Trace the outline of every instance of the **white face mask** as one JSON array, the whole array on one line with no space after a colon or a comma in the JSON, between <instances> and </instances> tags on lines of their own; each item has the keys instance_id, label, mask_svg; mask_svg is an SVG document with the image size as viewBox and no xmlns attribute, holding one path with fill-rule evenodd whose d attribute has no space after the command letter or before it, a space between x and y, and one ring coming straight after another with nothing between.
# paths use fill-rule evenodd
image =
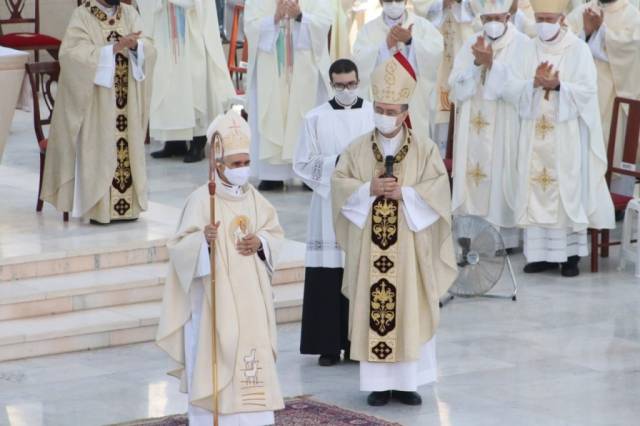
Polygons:
<instances>
[{"instance_id":1,"label":"white face mask","mask_svg":"<svg viewBox=\"0 0 640 426\"><path fill-rule=\"evenodd\" d=\"M491 21L484 24L483 27L484 33L491 39L495 40L501 37L506 31L506 25L502 22L495 21Z\"/></svg>"},{"instance_id":2,"label":"white face mask","mask_svg":"<svg viewBox=\"0 0 640 426\"><path fill-rule=\"evenodd\" d=\"M378 113L374 113L374 122L376 129L380 132L384 134L389 134L394 132L399 127L397 124L397 117L392 117Z\"/></svg>"},{"instance_id":3,"label":"white face mask","mask_svg":"<svg viewBox=\"0 0 640 426\"><path fill-rule=\"evenodd\" d=\"M395 20L401 18L405 11L405 4L403 0L402 2L396 1L391 2L383 2L383 12L387 17Z\"/></svg>"},{"instance_id":4,"label":"white face mask","mask_svg":"<svg viewBox=\"0 0 640 426\"><path fill-rule=\"evenodd\" d=\"M343 91L335 91L335 97L337 101L340 105L347 106L351 106L356 102L357 98L357 89L352 90L348 89L344 89Z\"/></svg>"},{"instance_id":5,"label":"white face mask","mask_svg":"<svg viewBox=\"0 0 640 426\"><path fill-rule=\"evenodd\" d=\"M542 41L549 41L557 35L561 28L559 23L552 23L542 22L540 23L536 23L536 28L538 36Z\"/></svg>"},{"instance_id":6,"label":"white face mask","mask_svg":"<svg viewBox=\"0 0 640 426\"><path fill-rule=\"evenodd\" d=\"M250 176L250 167L228 168L228 167L224 169L224 174L228 181L233 185L241 186L245 185L248 181Z\"/></svg>"}]
</instances>

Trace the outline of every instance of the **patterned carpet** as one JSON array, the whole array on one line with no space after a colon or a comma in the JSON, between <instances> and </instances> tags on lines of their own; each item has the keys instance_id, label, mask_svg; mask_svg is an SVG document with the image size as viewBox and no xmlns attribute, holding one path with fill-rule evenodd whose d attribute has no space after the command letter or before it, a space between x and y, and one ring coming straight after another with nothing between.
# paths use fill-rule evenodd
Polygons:
<instances>
[{"instance_id":1,"label":"patterned carpet","mask_svg":"<svg viewBox=\"0 0 640 426\"><path fill-rule=\"evenodd\" d=\"M397 423L393 423L377 418L313 400L309 398L301 397L285 400L286 406L284 410L276 412L276 426L313 426L317 425L332 426L402 426ZM188 420L186 415L176 415L158 419L152 419L142 420L116 425L119 426L188 426Z\"/></svg>"}]
</instances>

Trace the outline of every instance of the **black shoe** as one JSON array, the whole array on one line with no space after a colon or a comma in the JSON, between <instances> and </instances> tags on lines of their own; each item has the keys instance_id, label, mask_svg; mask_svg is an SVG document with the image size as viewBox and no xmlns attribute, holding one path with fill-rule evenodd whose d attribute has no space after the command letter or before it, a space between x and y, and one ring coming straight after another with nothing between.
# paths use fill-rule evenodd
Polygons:
<instances>
[{"instance_id":1,"label":"black shoe","mask_svg":"<svg viewBox=\"0 0 640 426\"><path fill-rule=\"evenodd\" d=\"M562 277L575 277L579 275L579 270L578 266L580 258L579 256L570 256L566 262L562 264L561 273Z\"/></svg>"},{"instance_id":2,"label":"black shoe","mask_svg":"<svg viewBox=\"0 0 640 426\"><path fill-rule=\"evenodd\" d=\"M417 406L422 404L422 399L420 395L416 392L398 391L394 390L392 393L392 398L397 401L403 404L413 406Z\"/></svg>"},{"instance_id":3,"label":"black shoe","mask_svg":"<svg viewBox=\"0 0 640 426\"><path fill-rule=\"evenodd\" d=\"M525 265L523 272L526 273L539 273L544 272L550 270L554 270L558 268L558 263L542 262L533 262Z\"/></svg>"},{"instance_id":4,"label":"black shoe","mask_svg":"<svg viewBox=\"0 0 640 426\"><path fill-rule=\"evenodd\" d=\"M262 181L261 181L258 187L259 192L260 191L269 191L282 190L284 187L284 182L282 181L274 181L264 180Z\"/></svg>"},{"instance_id":5,"label":"black shoe","mask_svg":"<svg viewBox=\"0 0 640 426\"><path fill-rule=\"evenodd\" d=\"M303 188L304 190L312 192L314 190L311 187L304 183L303 184Z\"/></svg>"},{"instance_id":6,"label":"black shoe","mask_svg":"<svg viewBox=\"0 0 640 426\"><path fill-rule=\"evenodd\" d=\"M340 359L339 355L324 355L324 354L320 356L318 360L318 364L325 367L332 366L338 363Z\"/></svg>"},{"instance_id":7,"label":"black shoe","mask_svg":"<svg viewBox=\"0 0 640 426\"><path fill-rule=\"evenodd\" d=\"M189 151L187 153L184 158L184 163L193 163L201 161L205 158L204 149L207 141L206 136L197 136L199 137L194 137L190 145Z\"/></svg>"},{"instance_id":8,"label":"black shoe","mask_svg":"<svg viewBox=\"0 0 640 426\"><path fill-rule=\"evenodd\" d=\"M169 158L173 156L184 156L187 152L187 146L185 141L167 141L164 145L163 149L158 151L152 152L151 155L154 158L158 159L165 158Z\"/></svg>"},{"instance_id":9,"label":"black shoe","mask_svg":"<svg viewBox=\"0 0 640 426\"><path fill-rule=\"evenodd\" d=\"M368 405L373 406L382 406L387 405L391 398L391 391L383 391L381 392L372 392L368 395L367 400Z\"/></svg>"}]
</instances>

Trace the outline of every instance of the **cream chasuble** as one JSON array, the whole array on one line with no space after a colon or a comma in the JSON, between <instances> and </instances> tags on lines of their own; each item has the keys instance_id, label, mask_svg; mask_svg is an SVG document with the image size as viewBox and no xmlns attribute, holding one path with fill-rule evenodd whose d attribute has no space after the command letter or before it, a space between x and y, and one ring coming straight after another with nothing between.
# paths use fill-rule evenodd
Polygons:
<instances>
[{"instance_id":1,"label":"cream chasuble","mask_svg":"<svg viewBox=\"0 0 640 426\"><path fill-rule=\"evenodd\" d=\"M304 115L313 108L329 99L328 95L330 88L328 72L330 61L328 45L329 31L335 17L334 4L312 0L299 0L302 16L301 22L283 19L277 26L274 22L276 0L247 0L245 7L245 31L249 42L248 109L252 138L252 173L263 180L284 180L292 177L291 163L301 130Z\"/></svg>"},{"instance_id":2,"label":"cream chasuble","mask_svg":"<svg viewBox=\"0 0 640 426\"><path fill-rule=\"evenodd\" d=\"M114 55L112 45L125 35L143 30L137 10L123 3L109 15L105 7L92 0L74 10L62 43L59 55L61 70L55 109L50 130L41 197L61 211L73 212L74 216L106 223L113 220L134 219L147 207L146 180L144 143L147 125L152 73L155 60L155 50L147 38L142 37L135 52L126 49Z\"/></svg>"},{"instance_id":3,"label":"cream chasuble","mask_svg":"<svg viewBox=\"0 0 640 426\"><path fill-rule=\"evenodd\" d=\"M443 40L437 29L428 21L410 12L406 12L402 20L396 22L389 20L383 15L368 23L364 27L359 33L353 49L353 57L359 69L360 81L360 96L367 100L371 100L371 76L376 66L387 60L397 52L401 52L411 64L417 76L417 87L409 105L411 120L415 136L422 139L428 138L431 103L437 77L437 65L442 61ZM394 49L388 49L386 39L391 27L399 23L405 28L413 25L411 45L407 46L401 43Z\"/></svg>"},{"instance_id":4,"label":"cream chasuble","mask_svg":"<svg viewBox=\"0 0 640 426\"><path fill-rule=\"evenodd\" d=\"M334 10L335 12L333 22L331 27L330 52L331 61L333 62L338 59L351 57L351 43L349 37L350 24L347 9L343 0L331 0L334 4Z\"/></svg>"},{"instance_id":5,"label":"cream chasuble","mask_svg":"<svg viewBox=\"0 0 640 426\"><path fill-rule=\"evenodd\" d=\"M526 49L522 51L521 60L510 67L496 60L488 77L494 87L503 89L502 97L518 107L522 119L517 166L518 172L515 207L516 219L519 226L548 230L562 230L568 234L575 232L585 232L587 228L608 229L615 227L613 207L604 177L607 165L597 98L597 79L596 70L588 46L570 31L564 29L555 41L546 43L537 39ZM560 90L547 92L533 87L533 80L537 66L544 61L548 61L560 73ZM525 250L528 243L525 235Z\"/></svg>"},{"instance_id":6,"label":"cream chasuble","mask_svg":"<svg viewBox=\"0 0 640 426\"><path fill-rule=\"evenodd\" d=\"M223 113L235 95L235 90L227 66L225 56L218 31L211 31L219 25L214 2L206 0L137 0L144 25L145 33L150 35L154 40L158 55L150 113L150 136L159 141L182 140L191 140L196 136L204 136L210 122L219 114Z\"/></svg>"},{"instance_id":7,"label":"cream chasuble","mask_svg":"<svg viewBox=\"0 0 640 426\"><path fill-rule=\"evenodd\" d=\"M516 224L514 210L515 183L517 179L516 165L520 120L517 108L497 96L496 91L501 91L485 84L487 69L475 65L471 47L482 33L478 33L470 38L457 55L449 82L451 89L451 97L457 106L457 114L453 160L453 192L452 207L454 214L469 214L483 217L497 227L513 228ZM521 53L532 42L530 38L516 30L512 24L508 24L506 33L496 41L491 41L495 60L511 67L521 60ZM513 241L505 241L508 247L518 246L517 234ZM491 40L485 36L486 43Z\"/></svg>"},{"instance_id":8,"label":"cream chasuble","mask_svg":"<svg viewBox=\"0 0 640 426\"><path fill-rule=\"evenodd\" d=\"M423 359L421 351L430 349L424 345L433 340L439 320L439 299L449 288L457 272L451 239L450 194L448 179L443 163L433 142L416 138L405 128L404 135L388 150L389 142L379 143L374 133L367 134L349 146L342 154L332 179L332 197L336 238L346 254L343 293L349 298L349 335L351 343L351 358L366 363L381 363L402 365ZM394 173L402 187L403 201L369 197L369 183L373 177L384 173L384 156L394 153Z\"/></svg>"},{"instance_id":9,"label":"cream chasuble","mask_svg":"<svg viewBox=\"0 0 640 426\"><path fill-rule=\"evenodd\" d=\"M278 382L275 364L276 346L276 327L270 278L273 262L277 258L283 235L275 210L252 186L248 185L233 194L219 187L216 197L216 220L221 222L216 243L216 309L218 345L219 407L223 418L230 415L246 414L248 418L264 418L265 412L282 409L284 405ZM170 258L169 274L165 286L161 316L156 343L169 354L181 367L171 375L181 378L181 390L189 393L189 403L199 412L212 410L211 331L210 285L208 258L203 231L204 227L210 223L208 186L204 185L197 190L187 200L175 235L168 243ZM258 255L242 256L234 249L237 239L249 233L255 233L262 241L266 258L264 262ZM202 288L200 300L196 292ZM194 345L185 347L190 341Z\"/></svg>"},{"instance_id":10,"label":"cream chasuble","mask_svg":"<svg viewBox=\"0 0 640 426\"><path fill-rule=\"evenodd\" d=\"M431 124L444 124L449 122L451 106L449 95L450 88L448 82L455 58L459 50L463 45L474 33L473 25L474 13L471 8L469 0L463 0L459 3L454 2L451 8L444 9L444 0L436 0L431 4L427 17L440 31L444 40L444 50L443 59L438 70L437 79L435 104L432 111L434 117ZM440 142L442 138L439 134L436 142Z\"/></svg>"},{"instance_id":11,"label":"cream chasuble","mask_svg":"<svg viewBox=\"0 0 640 426\"><path fill-rule=\"evenodd\" d=\"M592 34L588 41L589 46L594 58L598 75L598 93L605 144L608 144L614 101L616 97L623 97L633 99L640 99L640 85L637 80L640 73L640 11L627 0L618 0L613 3L600 6L597 1L591 1L586 4L575 9L567 18L570 27L583 39L585 38L583 27L583 12L588 8L598 11L604 10L604 21L599 30ZM627 109L623 108L618 128L618 138L615 151L614 164L619 165L622 158L622 151L624 136L627 120Z\"/></svg>"}]
</instances>

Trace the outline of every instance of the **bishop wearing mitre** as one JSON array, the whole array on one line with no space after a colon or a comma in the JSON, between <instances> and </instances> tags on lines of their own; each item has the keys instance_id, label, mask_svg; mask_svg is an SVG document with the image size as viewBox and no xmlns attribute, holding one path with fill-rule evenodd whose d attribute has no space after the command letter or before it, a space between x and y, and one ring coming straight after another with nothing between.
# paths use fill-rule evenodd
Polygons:
<instances>
[{"instance_id":1,"label":"bishop wearing mitre","mask_svg":"<svg viewBox=\"0 0 640 426\"><path fill-rule=\"evenodd\" d=\"M207 129L212 120L225 110L235 95L235 91L226 62L219 31L213 30L219 26L214 2L209 0L137 0L146 33L153 37L158 52L157 67L154 77L154 89L151 101L150 120L150 135L154 140L164 142L164 149L151 153L152 158L165 158L175 156L184 156L184 162L191 163L204 159Z\"/></svg>"},{"instance_id":2,"label":"bishop wearing mitre","mask_svg":"<svg viewBox=\"0 0 640 426\"><path fill-rule=\"evenodd\" d=\"M292 162L295 149L302 130L303 120L306 113L329 99L330 85L327 73L330 65L329 46L329 32L335 16L334 2L311 0L246 0L244 20L249 49L248 91L247 96L249 120L252 131L252 174L261 180L260 190L272 190L282 188L284 181L293 177Z\"/></svg>"},{"instance_id":3,"label":"bishop wearing mitre","mask_svg":"<svg viewBox=\"0 0 640 426\"><path fill-rule=\"evenodd\" d=\"M181 379L181 390L188 393L190 426L211 425L214 406L214 390L212 380L212 334L216 334L217 384L216 392L220 426L239 425L253 426L274 424L274 411L284 407L275 367L276 341L276 324L270 280L283 238L275 208L248 183L250 159L250 129L237 113L231 111L214 119L206 136L214 145L216 195L215 200L215 224L211 225L209 188L205 184L193 192L186 201L175 233L168 243L170 262L164 292L161 317L156 342L179 365L179 369L171 373ZM210 254L215 245L215 306L211 307L212 289ZM217 329L212 331L212 315L216 315Z\"/></svg>"},{"instance_id":4,"label":"bishop wearing mitre","mask_svg":"<svg viewBox=\"0 0 640 426\"><path fill-rule=\"evenodd\" d=\"M593 0L573 10L567 19L570 26L588 45L595 61L598 77L598 97L603 126L604 143L608 143L614 102L616 97L640 99L640 85L637 78L640 73L640 11L628 0ZM614 163L620 165L627 118L625 110L621 109L623 119L619 121L618 138L616 145Z\"/></svg>"},{"instance_id":5,"label":"bishop wearing mitre","mask_svg":"<svg viewBox=\"0 0 640 426\"><path fill-rule=\"evenodd\" d=\"M428 21L406 8L407 1L394 1L380 0L382 7L381 15L364 26L358 34L353 50L353 57L360 71L361 79L359 91L361 97L367 100L371 99L372 80L371 76L375 68L398 53L417 73L417 88L410 104L414 134L423 139L428 137L431 97L436 84L438 67L442 59L443 39L437 29Z\"/></svg>"},{"instance_id":6,"label":"bishop wearing mitre","mask_svg":"<svg viewBox=\"0 0 640 426\"><path fill-rule=\"evenodd\" d=\"M439 300L451 285L457 273L452 244L449 179L437 147L430 139L417 137L405 123L409 115L411 98L416 88L416 74L400 53L376 67L372 78L375 130L364 135L352 143L341 155L332 179L332 203L336 237L346 256L342 291L349 300L349 336L351 343L351 359L360 361L360 390L369 392L368 403L374 406L385 405L392 398L409 405L421 405L418 387L437 380L435 337L439 321Z\"/></svg>"},{"instance_id":7,"label":"bishop wearing mitre","mask_svg":"<svg viewBox=\"0 0 640 426\"><path fill-rule=\"evenodd\" d=\"M514 66L521 58L521 52L532 42L530 38L518 31L510 21L511 0L483 0L475 3L484 30L469 38L456 57L449 81L451 97L457 106L457 115L453 154L453 194L452 205L454 214L480 216L499 228L507 248L519 247L520 241L513 208L514 184L517 177L516 164L520 119L517 108L498 96L495 89L487 85L486 76L491 69L494 59L508 66Z\"/></svg>"},{"instance_id":8,"label":"bishop wearing mitre","mask_svg":"<svg viewBox=\"0 0 640 426\"><path fill-rule=\"evenodd\" d=\"M147 207L147 187L144 144L146 134L155 50L149 38L143 32L139 14L133 7L116 0L87 0L73 12L62 42L59 54L61 70L47 148L42 186L41 199L54 205L59 211L72 212L72 216L106 225L112 221L135 220Z\"/></svg>"},{"instance_id":9,"label":"bishop wearing mitre","mask_svg":"<svg viewBox=\"0 0 640 426\"><path fill-rule=\"evenodd\" d=\"M573 277L579 274L578 260L588 254L587 229L610 229L615 226L613 206L605 179L607 160L597 96L597 71L589 47L566 26L564 13L569 0L532 0L537 26L538 37L528 47L521 50L521 59L510 65L499 60L494 60L488 78L490 86L503 89L499 95L517 107L522 121L518 148L515 211L517 224L524 228L524 253L528 263L524 270L527 274L557 269L562 264L561 274L566 277Z\"/></svg>"}]
</instances>

